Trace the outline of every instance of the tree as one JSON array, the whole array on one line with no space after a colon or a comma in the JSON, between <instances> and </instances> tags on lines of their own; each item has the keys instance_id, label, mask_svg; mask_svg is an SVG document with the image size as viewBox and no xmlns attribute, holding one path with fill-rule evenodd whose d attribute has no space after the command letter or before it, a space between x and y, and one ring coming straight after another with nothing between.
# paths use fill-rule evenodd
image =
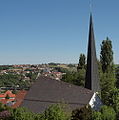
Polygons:
<instances>
[{"instance_id":1,"label":"tree","mask_svg":"<svg viewBox=\"0 0 119 120\"><path fill-rule=\"evenodd\" d=\"M93 111L92 118L92 120L102 120L102 116L101 112Z\"/></svg>"},{"instance_id":2,"label":"tree","mask_svg":"<svg viewBox=\"0 0 119 120\"><path fill-rule=\"evenodd\" d=\"M109 73L102 73L101 76L100 81L101 79L101 97L104 104L108 105L109 101L109 99L110 91L114 89L115 85L115 77L113 73L111 72L107 72Z\"/></svg>"},{"instance_id":3,"label":"tree","mask_svg":"<svg viewBox=\"0 0 119 120\"><path fill-rule=\"evenodd\" d=\"M116 120L116 113L112 107L108 106L102 106L100 110L101 111L93 111L92 116L92 120Z\"/></svg>"},{"instance_id":4,"label":"tree","mask_svg":"<svg viewBox=\"0 0 119 120\"><path fill-rule=\"evenodd\" d=\"M101 49L100 56L100 60L102 65L102 69L104 73L110 69L112 70L113 62L113 55L112 44L111 40L109 40L108 36L107 39L102 41Z\"/></svg>"},{"instance_id":5,"label":"tree","mask_svg":"<svg viewBox=\"0 0 119 120\"><path fill-rule=\"evenodd\" d=\"M28 109L21 107L22 108L17 108L12 110L11 113L11 115L10 119L7 120L34 120L34 116L35 117L33 113L28 110Z\"/></svg>"},{"instance_id":6,"label":"tree","mask_svg":"<svg viewBox=\"0 0 119 120\"><path fill-rule=\"evenodd\" d=\"M84 54L80 54L78 68L77 66L77 70L84 68L85 68L86 60L86 58Z\"/></svg>"},{"instance_id":7,"label":"tree","mask_svg":"<svg viewBox=\"0 0 119 120\"><path fill-rule=\"evenodd\" d=\"M36 72L37 73L30 72L28 73L26 73L25 76L30 78L30 81L33 82L35 81L38 73Z\"/></svg>"},{"instance_id":8,"label":"tree","mask_svg":"<svg viewBox=\"0 0 119 120\"><path fill-rule=\"evenodd\" d=\"M41 114L39 113L33 113L27 109L23 107L21 107L13 109L6 106L2 104L0 104L0 120L70 120L70 114L64 110L65 108L66 107L60 104L56 104L52 105L48 108L42 113Z\"/></svg>"},{"instance_id":9,"label":"tree","mask_svg":"<svg viewBox=\"0 0 119 120\"><path fill-rule=\"evenodd\" d=\"M107 39L102 41L100 56L100 61L102 69L102 73L100 73L101 89L101 96L103 101L107 106L108 104L109 96L110 92L115 86L115 82L116 82L114 70L113 57L112 43L111 40L109 40L108 36Z\"/></svg>"},{"instance_id":10,"label":"tree","mask_svg":"<svg viewBox=\"0 0 119 120\"><path fill-rule=\"evenodd\" d=\"M85 78L86 70L84 69L80 69L80 71L76 73L76 78L74 80L74 84L79 86L83 86L84 87L85 82Z\"/></svg>"},{"instance_id":11,"label":"tree","mask_svg":"<svg viewBox=\"0 0 119 120\"><path fill-rule=\"evenodd\" d=\"M109 101L108 105L114 108L115 111L117 115L118 120L119 118L119 89L115 88L112 90L111 89L108 100Z\"/></svg>"},{"instance_id":12,"label":"tree","mask_svg":"<svg viewBox=\"0 0 119 120\"><path fill-rule=\"evenodd\" d=\"M45 110L44 114L45 118L44 116L45 119L43 120L69 120L69 116L64 110L62 105L60 104L53 104L55 105L51 105L48 109Z\"/></svg>"},{"instance_id":13,"label":"tree","mask_svg":"<svg viewBox=\"0 0 119 120\"><path fill-rule=\"evenodd\" d=\"M71 120L92 120L92 110L90 106L85 106L79 109L75 109L77 110L72 111L72 116Z\"/></svg>"},{"instance_id":14,"label":"tree","mask_svg":"<svg viewBox=\"0 0 119 120\"><path fill-rule=\"evenodd\" d=\"M113 108L108 106L102 106L100 111L102 115L102 120L116 120L116 114Z\"/></svg>"},{"instance_id":15,"label":"tree","mask_svg":"<svg viewBox=\"0 0 119 120\"><path fill-rule=\"evenodd\" d=\"M85 76L86 70L84 69L80 69L80 71L76 72L67 72L64 76L63 74L62 81L70 83L76 85L80 86L84 86L85 80Z\"/></svg>"},{"instance_id":16,"label":"tree","mask_svg":"<svg viewBox=\"0 0 119 120\"><path fill-rule=\"evenodd\" d=\"M71 68L76 66L74 65L76 64L68 64L67 66Z\"/></svg>"},{"instance_id":17,"label":"tree","mask_svg":"<svg viewBox=\"0 0 119 120\"><path fill-rule=\"evenodd\" d=\"M58 67L56 67L53 69L59 72L65 73L69 73L69 70L66 68Z\"/></svg>"},{"instance_id":18,"label":"tree","mask_svg":"<svg viewBox=\"0 0 119 120\"><path fill-rule=\"evenodd\" d=\"M119 88L119 66L118 67L117 66L115 71L116 75L115 73L116 76L116 87Z\"/></svg>"}]
</instances>

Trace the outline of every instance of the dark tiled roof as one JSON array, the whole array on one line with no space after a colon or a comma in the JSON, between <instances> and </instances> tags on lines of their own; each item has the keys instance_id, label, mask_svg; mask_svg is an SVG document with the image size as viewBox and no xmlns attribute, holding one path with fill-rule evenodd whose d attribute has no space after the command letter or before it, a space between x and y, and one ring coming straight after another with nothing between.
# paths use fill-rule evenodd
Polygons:
<instances>
[{"instance_id":1,"label":"dark tiled roof","mask_svg":"<svg viewBox=\"0 0 119 120\"><path fill-rule=\"evenodd\" d=\"M69 84L61 81L57 81L53 79L46 77L40 76L38 79L31 88L28 93L25 97L25 98L22 105L20 105L28 108L34 112L41 112L45 110L50 104L59 103L64 103L69 104L71 108L83 107L81 106L88 104L93 94L93 92L85 88L84 88L74 85Z\"/></svg>"}]
</instances>

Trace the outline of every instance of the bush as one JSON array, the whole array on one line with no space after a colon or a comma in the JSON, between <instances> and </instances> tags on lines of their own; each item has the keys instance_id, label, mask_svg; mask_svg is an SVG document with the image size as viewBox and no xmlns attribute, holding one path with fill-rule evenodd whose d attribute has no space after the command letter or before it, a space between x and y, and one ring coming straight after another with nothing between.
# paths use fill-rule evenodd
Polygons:
<instances>
[{"instance_id":1,"label":"bush","mask_svg":"<svg viewBox=\"0 0 119 120\"><path fill-rule=\"evenodd\" d=\"M59 104L54 104L56 105L52 105L47 109L46 110L44 113L45 119L43 120L69 120L69 115L64 111L63 106Z\"/></svg>"},{"instance_id":2,"label":"bush","mask_svg":"<svg viewBox=\"0 0 119 120\"><path fill-rule=\"evenodd\" d=\"M92 116L92 120L102 120L102 116L101 112L93 112Z\"/></svg>"},{"instance_id":3,"label":"bush","mask_svg":"<svg viewBox=\"0 0 119 120\"><path fill-rule=\"evenodd\" d=\"M102 115L102 120L116 120L116 114L113 108L112 108L108 106L102 106L100 111Z\"/></svg>"},{"instance_id":4,"label":"bush","mask_svg":"<svg viewBox=\"0 0 119 120\"><path fill-rule=\"evenodd\" d=\"M92 120L92 110L90 106L86 106L84 107L80 108L82 109L77 109L73 111L72 112L72 119L70 120Z\"/></svg>"},{"instance_id":5,"label":"bush","mask_svg":"<svg viewBox=\"0 0 119 120\"><path fill-rule=\"evenodd\" d=\"M10 120L34 120L34 114L25 108L21 108L23 107L15 109L14 108L11 112L11 115Z\"/></svg>"},{"instance_id":6,"label":"bush","mask_svg":"<svg viewBox=\"0 0 119 120\"><path fill-rule=\"evenodd\" d=\"M92 116L92 120L116 120L116 114L113 108L108 106L102 106L99 112L95 112L97 111L93 112Z\"/></svg>"},{"instance_id":7,"label":"bush","mask_svg":"<svg viewBox=\"0 0 119 120\"><path fill-rule=\"evenodd\" d=\"M70 83L76 85L80 86L84 86L85 80L85 71L86 73L85 69L82 69L78 72L67 72L64 76L63 74L62 81Z\"/></svg>"}]
</instances>

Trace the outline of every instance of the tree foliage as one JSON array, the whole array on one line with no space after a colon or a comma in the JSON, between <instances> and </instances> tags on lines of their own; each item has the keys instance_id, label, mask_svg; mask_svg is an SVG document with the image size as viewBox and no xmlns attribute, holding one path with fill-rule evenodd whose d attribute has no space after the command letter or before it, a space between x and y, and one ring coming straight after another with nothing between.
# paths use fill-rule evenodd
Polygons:
<instances>
[{"instance_id":1,"label":"tree foliage","mask_svg":"<svg viewBox=\"0 0 119 120\"><path fill-rule=\"evenodd\" d=\"M102 73L101 77L100 81L101 79L101 97L104 104L108 105L109 101L109 97L110 91L114 89L115 85L115 78L113 72L109 72L107 73Z\"/></svg>"},{"instance_id":2,"label":"tree foliage","mask_svg":"<svg viewBox=\"0 0 119 120\"><path fill-rule=\"evenodd\" d=\"M59 67L55 67L54 69L59 72L65 73L69 73L69 70L66 68Z\"/></svg>"},{"instance_id":3,"label":"tree foliage","mask_svg":"<svg viewBox=\"0 0 119 120\"><path fill-rule=\"evenodd\" d=\"M118 120L119 118L119 89L115 88L114 89L110 91L108 101L108 105L114 108L115 111L117 115Z\"/></svg>"},{"instance_id":4,"label":"tree foliage","mask_svg":"<svg viewBox=\"0 0 119 120\"><path fill-rule=\"evenodd\" d=\"M28 81L23 81L22 79L22 75L14 74L2 74L4 75L0 75L0 86L3 87L10 87L15 88L18 84L19 87L24 89L25 88L29 87L30 85Z\"/></svg>"},{"instance_id":5,"label":"tree foliage","mask_svg":"<svg viewBox=\"0 0 119 120\"><path fill-rule=\"evenodd\" d=\"M113 55L112 44L111 40L109 40L108 36L107 39L102 41L101 49L100 56L100 60L102 65L102 69L104 73L110 69L111 69L111 68L113 64Z\"/></svg>"},{"instance_id":6,"label":"tree foliage","mask_svg":"<svg viewBox=\"0 0 119 120\"><path fill-rule=\"evenodd\" d=\"M116 120L116 114L113 108L112 107L104 106L103 106L100 111L102 115L102 120Z\"/></svg>"},{"instance_id":7,"label":"tree foliage","mask_svg":"<svg viewBox=\"0 0 119 120\"><path fill-rule=\"evenodd\" d=\"M34 114L27 109L25 108L16 108L18 109L14 109L12 110L10 120L34 120Z\"/></svg>"},{"instance_id":8,"label":"tree foliage","mask_svg":"<svg viewBox=\"0 0 119 120\"><path fill-rule=\"evenodd\" d=\"M79 109L75 109L77 110L72 111L72 116L71 120L92 120L92 110L90 106L85 106Z\"/></svg>"},{"instance_id":9,"label":"tree foliage","mask_svg":"<svg viewBox=\"0 0 119 120\"><path fill-rule=\"evenodd\" d=\"M77 66L77 70L79 70L83 68L85 68L86 60L86 58L84 54L80 54L78 68Z\"/></svg>"},{"instance_id":10,"label":"tree foliage","mask_svg":"<svg viewBox=\"0 0 119 120\"><path fill-rule=\"evenodd\" d=\"M71 68L76 66L74 65L76 64L68 64L67 66Z\"/></svg>"},{"instance_id":11,"label":"tree foliage","mask_svg":"<svg viewBox=\"0 0 119 120\"><path fill-rule=\"evenodd\" d=\"M62 81L70 83L75 85L84 86L85 78L85 71L86 73L85 69L82 69L78 72L67 72L64 76L63 74Z\"/></svg>"},{"instance_id":12,"label":"tree foliage","mask_svg":"<svg viewBox=\"0 0 119 120\"><path fill-rule=\"evenodd\" d=\"M93 111L92 118L92 120L102 120L102 116L101 112L95 111Z\"/></svg>"},{"instance_id":13,"label":"tree foliage","mask_svg":"<svg viewBox=\"0 0 119 120\"><path fill-rule=\"evenodd\" d=\"M116 75L115 73L116 76L116 87L119 88L119 66L118 67L117 66L115 71Z\"/></svg>"},{"instance_id":14,"label":"tree foliage","mask_svg":"<svg viewBox=\"0 0 119 120\"><path fill-rule=\"evenodd\" d=\"M116 82L114 68L113 59L113 55L112 44L111 39L110 41L108 37L107 39L102 41L100 56L101 67L102 69L102 73L100 73L101 90L101 94L102 100L104 104L108 105L109 95L111 90L115 88L115 84Z\"/></svg>"},{"instance_id":15,"label":"tree foliage","mask_svg":"<svg viewBox=\"0 0 119 120\"><path fill-rule=\"evenodd\" d=\"M116 120L116 113L112 107L106 106L102 106L100 110L101 111L93 111L92 118L92 120Z\"/></svg>"},{"instance_id":16,"label":"tree foliage","mask_svg":"<svg viewBox=\"0 0 119 120\"><path fill-rule=\"evenodd\" d=\"M30 82L34 82L36 79L38 73L36 72L37 73L29 72L31 73L26 73L25 76L30 78Z\"/></svg>"},{"instance_id":17,"label":"tree foliage","mask_svg":"<svg viewBox=\"0 0 119 120\"><path fill-rule=\"evenodd\" d=\"M62 105L58 104L54 105L52 105L47 109L45 110L44 115L45 120L69 120L69 116L68 115L64 110Z\"/></svg>"},{"instance_id":18,"label":"tree foliage","mask_svg":"<svg viewBox=\"0 0 119 120\"><path fill-rule=\"evenodd\" d=\"M0 70L4 70L13 69L13 66L11 65L0 65Z\"/></svg>"},{"instance_id":19,"label":"tree foliage","mask_svg":"<svg viewBox=\"0 0 119 120\"><path fill-rule=\"evenodd\" d=\"M70 116L69 111L68 113L65 109L65 106L60 104L56 104L52 105L48 108L42 113L33 113L29 110L23 107L20 107L15 109L11 109L7 107L4 105L0 104L0 120L70 120Z\"/></svg>"}]
</instances>

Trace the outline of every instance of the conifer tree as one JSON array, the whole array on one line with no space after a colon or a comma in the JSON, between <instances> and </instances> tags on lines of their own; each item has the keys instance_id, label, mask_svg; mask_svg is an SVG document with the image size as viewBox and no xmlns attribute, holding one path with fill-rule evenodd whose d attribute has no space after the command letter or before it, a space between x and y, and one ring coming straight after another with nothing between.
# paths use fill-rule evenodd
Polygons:
<instances>
[{"instance_id":1,"label":"conifer tree","mask_svg":"<svg viewBox=\"0 0 119 120\"><path fill-rule=\"evenodd\" d=\"M84 54L80 54L78 68L77 66L77 70L84 68L85 68L86 60L86 58Z\"/></svg>"},{"instance_id":2,"label":"conifer tree","mask_svg":"<svg viewBox=\"0 0 119 120\"><path fill-rule=\"evenodd\" d=\"M107 72L108 70L112 70L113 66L113 55L112 44L111 40L109 40L108 36L107 39L102 41L101 49L100 56L100 61L102 65L102 69L103 73Z\"/></svg>"},{"instance_id":3,"label":"conifer tree","mask_svg":"<svg viewBox=\"0 0 119 120\"><path fill-rule=\"evenodd\" d=\"M108 36L107 39L102 41L100 56L100 60L102 69L101 79L100 77L101 85L101 96L104 104L108 105L109 96L110 92L115 86L115 79L116 81L115 77L114 68L113 59L113 55L112 44L111 40L109 40Z\"/></svg>"}]
</instances>

